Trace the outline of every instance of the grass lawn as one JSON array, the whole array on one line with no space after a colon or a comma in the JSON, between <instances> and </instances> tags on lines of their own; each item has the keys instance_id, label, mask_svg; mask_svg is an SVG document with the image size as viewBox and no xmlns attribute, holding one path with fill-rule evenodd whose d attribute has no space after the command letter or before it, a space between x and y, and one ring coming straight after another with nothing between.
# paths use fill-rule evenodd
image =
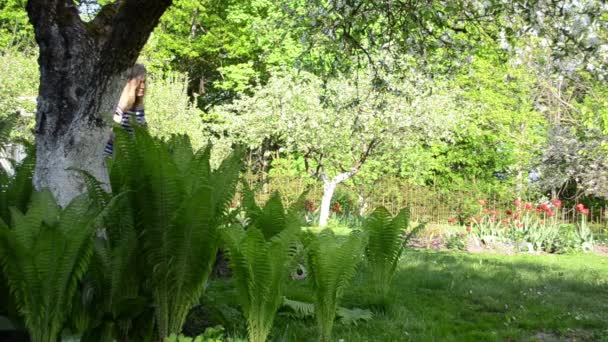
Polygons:
<instances>
[{"instance_id":1,"label":"grass lawn","mask_svg":"<svg viewBox=\"0 0 608 342\"><path fill-rule=\"evenodd\" d=\"M375 309L373 320L355 325L336 324L334 330L335 340L354 341L608 341L608 258L594 255L517 255L511 256L423 250L409 250L404 254L395 277L387 307L384 311ZM318 335L314 319L293 319L280 314L275 321L272 337L272 341L316 341ZM345 293L341 306L349 308L375 308L370 287L362 269ZM228 279L211 282L206 298L215 298L213 305L237 314L236 295ZM287 298L311 302L305 281L294 282L287 289ZM232 327L231 335L244 336L244 325Z\"/></svg>"}]
</instances>

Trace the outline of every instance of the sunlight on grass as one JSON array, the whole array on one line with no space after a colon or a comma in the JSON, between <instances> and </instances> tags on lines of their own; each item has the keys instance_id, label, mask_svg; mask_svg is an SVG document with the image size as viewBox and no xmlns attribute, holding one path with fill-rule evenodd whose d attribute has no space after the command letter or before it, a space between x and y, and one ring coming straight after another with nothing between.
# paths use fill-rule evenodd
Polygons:
<instances>
[{"instance_id":1,"label":"sunlight on grass","mask_svg":"<svg viewBox=\"0 0 608 342\"><path fill-rule=\"evenodd\" d=\"M608 333L608 259L591 254L534 256L530 255L517 255L513 256L418 250L407 250L402 257L389 295L388 306L383 307L374 302L373 289L365 271L361 269L344 295L343 307L370 309L375 313L371 321L350 325L336 323L334 336L345 341L567 341L607 341ZM317 334L314 319L292 319L279 312L271 340L286 341L315 340ZM305 281L291 281L286 294L289 299L311 302L311 295ZM216 281L211 284L210 293L219 298L231 298L226 292L230 281Z\"/></svg>"},{"instance_id":2,"label":"sunlight on grass","mask_svg":"<svg viewBox=\"0 0 608 342\"><path fill-rule=\"evenodd\" d=\"M313 227L303 227L302 230L305 231L309 231L317 234L326 229L329 229L333 231L336 236L347 236L352 233L352 229L346 226L340 225L329 225L326 227L321 227L317 226Z\"/></svg>"}]
</instances>

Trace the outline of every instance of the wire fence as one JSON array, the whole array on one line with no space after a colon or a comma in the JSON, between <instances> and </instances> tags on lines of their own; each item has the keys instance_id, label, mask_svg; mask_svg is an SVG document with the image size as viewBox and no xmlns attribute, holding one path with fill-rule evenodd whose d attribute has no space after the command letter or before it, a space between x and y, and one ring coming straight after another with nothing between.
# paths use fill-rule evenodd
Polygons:
<instances>
[{"instance_id":1,"label":"wire fence","mask_svg":"<svg viewBox=\"0 0 608 342\"><path fill-rule=\"evenodd\" d=\"M479 194L472 190L468 191L444 193L436 190L431 187L412 185L401 179L386 179L371 186L359 187L342 185L338 187L334 199L347 197L351 199L363 215L378 206L384 206L395 215L401 208L409 206L413 220L438 224L447 223L449 219L463 218L468 220L468 216L480 214L482 207L479 203ZM258 176L250 175L246 178L253 189L257 184L256 198L257 202L265 202L275 190L280 193L285 203L289 204L294 202L302 193L308 189L306 197L319 207L323 193L322 184L300 177L272 177L263 183ZM608 207L592 207L587 222L608 227ZM504 213L508 210L514 210L513 199L483 198L487 203L485 207ZM576 222L580 216L573 204L569 207L563 206L558 212L558 219L566 223Z\"/></svg>"}]
</instances>

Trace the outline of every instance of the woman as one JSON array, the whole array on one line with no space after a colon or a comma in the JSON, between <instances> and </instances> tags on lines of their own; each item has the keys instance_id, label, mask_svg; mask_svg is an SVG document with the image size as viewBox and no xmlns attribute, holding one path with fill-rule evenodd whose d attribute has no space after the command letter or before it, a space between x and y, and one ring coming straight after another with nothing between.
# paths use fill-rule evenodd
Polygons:
<instances>
[{"instance_id":1,"label":"woman","mask_svg":"<svg viewBox=\"0 0 608 342\"><path fill-rule=\"evenodd\" d=\"M128 80L123 90L113 118L115 122L119 124L130 133L132 133L131 120L134 119L137 124L146 125L144 107L145 86L147 69L141 64L135 64L128 72ZM109 156L113 154L113 140L111 136L104 150L104 155Z\"/></svg>"}]
</instances>

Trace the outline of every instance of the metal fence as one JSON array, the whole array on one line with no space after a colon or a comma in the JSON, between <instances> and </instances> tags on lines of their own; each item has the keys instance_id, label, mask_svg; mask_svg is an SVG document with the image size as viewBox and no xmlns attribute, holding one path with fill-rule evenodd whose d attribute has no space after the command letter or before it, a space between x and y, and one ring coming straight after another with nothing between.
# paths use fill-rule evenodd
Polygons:
<instances>
[{"instance_id":1,"label":"metal fence","mask_svg":"<svg viewBox=\"0 0 608 342\"><path fill-rule=\"evenodd\" d=\"M443 193L429 187L408 184L406 181L398 179L386 179L364 189L353 186L340 185L334 198L347 195L365 212L382 205L395 214L402 208L409 206L411 210L413 220L434 223L447 223L449 219L468 214L476 214L481 211L481 207L478 203L479 197L474 191ZM254 189L257 183L256 199L260 202L266 201L273 192L278 191L286 203L291 203L297 199L299 195L308 188L307 198L313 201L318 207L322 197L322 185L300 177L275 177L271 178L261 186L260 178L253 175L247 175L248 182ZM513 199L484 198L487 202L486 207L503 213L508 209L514 210ZM593 207L588 222L606 227L608 223L608 207ZM573 207L562 207L558 212L558 218L564 222L573 222L579 219L579 214Z\"/></svg>"}]
</instances>

